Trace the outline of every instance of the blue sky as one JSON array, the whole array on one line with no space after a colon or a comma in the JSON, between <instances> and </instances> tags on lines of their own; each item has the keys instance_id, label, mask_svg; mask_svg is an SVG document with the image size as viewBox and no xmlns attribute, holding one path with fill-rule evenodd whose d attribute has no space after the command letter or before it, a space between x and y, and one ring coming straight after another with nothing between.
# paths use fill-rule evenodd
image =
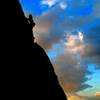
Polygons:
<instances>
[{"instance_id":1,"label":"blue sky","mask_svg":"<svg viewBox=\"0 0 100 100\"><path fill-rule=\"evenodd\" d=\"M20 0L20 2L26 15L30 14L30 12L33 16L34 21L35 20L36 24L35 28L33 30L36 40L45 50L46 51L54 66L55 70L64 89L67 94L69 90L73 96L74 95L76 94L80 96L85 96L84 99L80 98L79 100L92 100L88 98L90 97L94 97L94 100L100 100L95 97L96 92L100 92L100 79L99 81L100 73L100 44L99 46L100 40L100 13L99 9L100 5L100 0ZM73 98L76 100L78 99Z\"/></svg>"}]
</instances>

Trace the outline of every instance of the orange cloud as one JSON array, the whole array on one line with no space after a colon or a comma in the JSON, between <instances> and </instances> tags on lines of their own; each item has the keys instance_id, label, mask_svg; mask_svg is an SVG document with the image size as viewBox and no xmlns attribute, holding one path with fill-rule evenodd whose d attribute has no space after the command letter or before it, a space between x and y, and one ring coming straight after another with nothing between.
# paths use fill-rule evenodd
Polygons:
<instances>
[{"instance_id":1,"label":"orange cloud","mask_svg":"<svg viewBox=\"0 0 100 100\"><path fill-rule=\"evenodd\" d=\"M100 92L96 92L95 94L96 96L100 96Z\"/></svg>"},{"instance_id":2,"label":"orange cloud","mask_svg":"<svg viewBox=\"0 0 100 100\"><path fill-rule=\"evenodd\" d=\"M68 100L83 100L83 99L77 96L72 96L68 97Z\"/></svg>"}]
</instances>

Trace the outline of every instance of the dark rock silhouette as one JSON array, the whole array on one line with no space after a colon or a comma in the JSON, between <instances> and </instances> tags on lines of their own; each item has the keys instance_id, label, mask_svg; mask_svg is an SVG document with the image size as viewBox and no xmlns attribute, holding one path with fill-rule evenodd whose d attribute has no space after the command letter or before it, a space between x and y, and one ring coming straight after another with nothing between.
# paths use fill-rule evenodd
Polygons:
<instances>
[{"instance_id":1,"label":"dark rock silhouette","mask_svg":"<svg viewBox=\"0 0 100 100\"><path fill-rule=\"evenodd\" d=\"M1 54L2 54L1 58L2 76L2 93L4 93L3 99L4 98L13 99L21 99L32 100L40 100L38 99L47 100L67 100L67 99L63 91L63 90L59 84L57 77L55 73L52 65L47 55L43 49L44 48L40 47L37 43L34 43L32 31L32 26L36 25L35 24L33 20L31 14L28 19L25 17L20 4L19 4L18 0L8 0L6 1L7 5L6 13L8 11L9 13L3 15L3 21L4 25L2 24L3 29L2 38L3 38L2 43L3 43L2 48Z\"/></svg>"}]
</instances>

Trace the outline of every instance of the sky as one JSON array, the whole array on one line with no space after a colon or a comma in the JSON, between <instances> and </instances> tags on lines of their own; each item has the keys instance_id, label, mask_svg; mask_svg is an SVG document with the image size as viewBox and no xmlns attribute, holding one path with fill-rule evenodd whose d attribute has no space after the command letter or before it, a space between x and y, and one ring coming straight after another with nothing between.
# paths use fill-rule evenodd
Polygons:
<instances>
[{"instance_id":1,"label":"sky","mask_svg":"<svg viewBox=\"0 0 100 100\"><path fill-rule=\"evenodd\" d=\"M35 37L35 41L41 45L47 53L51 61L54 66L55 71L58 76L60 83L69 99L67 100L100 100L100 78L99 80L100 74L100 9L99 11L100 4L100 0L20 0L20 2L27 18L28 14L32 14L36 25L33 29L33 32Z\"/></svg>"}]
</instances>

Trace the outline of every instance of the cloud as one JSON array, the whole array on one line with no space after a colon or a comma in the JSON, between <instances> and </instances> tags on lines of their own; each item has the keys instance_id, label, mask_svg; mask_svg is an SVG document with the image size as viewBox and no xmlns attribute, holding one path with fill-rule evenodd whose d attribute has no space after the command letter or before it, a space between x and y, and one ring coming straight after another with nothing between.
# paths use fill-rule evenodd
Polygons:
<instances>
[{"instance_id":1,"label":"cloud","mask_svg":"<svg viewBox=\"0 0 100 100\"><path fill-rule=\"evenodd\" d=\"M42 0L41 3L43 5L49 5L47 6L51 7L56 4L58 0Z\"/></svg>"},{"instance_id":2,"label":"cloud","mask_svg":"<svg viewBox=\"0 0 100 100\"><path fill-rule=\"evenodd\" d=\"M68 100L99 100L100 98L95 96L90 97L77 95L78 94L71 94L68 96Z\"/></svg>"},{"instance_id":3,"label":"cloud","mask_svg":"<svg viewBox=\"0 0 100 100\"><path fill-rule=\"evenodd\" d=\"M55 45L57 43L61 44L61 43L65 46L62 46L62 49L64 49L64 52L60 55L57 56L55 61L56 62L52 61L54 65L56 72L63 87L65 91L69 91L73 92L80 91L87 88L92 87L87 84L83 84L84 82L88 80L88 79L85 78L86 74L88 74L89 73L87 69L87 64L83 64L81 63L83 58L85 57L85 59L88 58L93 64L92 60L90 60L94 58L90 56L94 55L96 56L96 55L94 51L96 51L95 45L91 44L94 42L91 43L88 36L90 34L85 34L85 33L84 31L83 33L84 37L84 41L82 41L83 37L80 37L80 36L79 32L70 32L70 35L69 32L62 32L62 34L58 33L61 32L63 28L62 29L58 28L56 29L53 25L53 29L52 26L53 24L54 26L55 18L56 17L51 17L54 15L50 15L50 17L48 14L44 16L48 16L47 19L42 19L42 20L44 24L46 20L48 22L49 17L51 19L53 19L48 23L50 24L45 33L45 31L44 32L40 31L41 35L39 35L40 37L38 38L40 43L39 44L43 43L42 45L47 49L51 50L52 49L52 45ZM41 25L40 29L41 29L43 24L38 24ZM49 25L44 26L46 27ZM60 26L58 25L57 25L55 26ZM96 59L94 60L98 61ZM88 33L90 32L85 32ZM99 63L99 58L98 60ZM43 29L45 30L45 28ZM41 39L41 43L40 41ZM88 39L88 43L87 41ZM95 41L95 38L94 39Z\"/></svg>"},{"instance_id":4,"label":"cloud","mask_svg":"<svg viewBox=\"0 0 100 100\"><path fill-rule=\"evenodd\" d=\"M84 39L83 41L84 37L82 32L75 32L78 34L71 34L73 33L69 34L67 32L67 35L65 43L66 47L65 45L65 49L71 51L73 54L78 54L78 52L81 56L84 52L84 46L85 48L84 43ZM68 49L66 49L66 48L67 48Z\"/></svg>"},{"instance_id":5,"label":"cloud","mask_svg":"<svg viewBox=\"0 0 100 100\"><path fill-rule=\"evenodd\" d=\"M37 19L36 22L37 24L35 28L34 29L34 33L36 37L36 41L40 44L46 49L51 49L54 44L55 46L55 44L60 42L63 38L64 40L65 31L70 32L75 31L73 30L78 30L83 28L87 25L93 20L99 16L97 11L95 10L98 4L99 3L93 3L95 2L90 3L88 2L84 2L82 5L82 0L76 2L72 1L73 2L62 0L64 1L59 1L59 3L57 3L54 7L49 9L49 10L45 12L40 16L35 19ZM91 6L89 5L93 5L89 8L93 8L92 12L91 10L91 14L83 16L82 15L80 16L78 12L74 13L76 8L77 11L80 8L78 7L83 7L83 9L86 5ZM66 10L62 10L62 6L64 9ZM74 12L69 12L72 11ZM87 11L86 9L85 11Z\"/></svg>"},{"instance_id":6,"label":"cloud","mask_svg":"<svg viewBox=\"0 0 100 100\"><path fill-rule=\"evenodd\" d=\"M82 100L99 100L100 98L96 97L82 97Z\"/></svg>"},{"instance_id":7,"label":"cloud","mask_svg":"<svg viewBox=\"0 0 100 100\"><path fill-rule=\"evenodd\" d=\"M86 74L90 74L89 73L87 70L87 69L86 65L84 65L80 64L80 60L75 53L75 56L72 52L68 51L65 50L64 53L58 56L55 61L52 61L54 66L55 66L55 70L63 87L66 92L70 92L68 91L74 92L82 90L88 87L92 87L86 84L83 83L87 80L88 80L85 76Z\"/></svg>"},{"instance_id":8,"label":"cloud","mask_svg":"<svg viewBox=\"0 0 100 100\"><path fill-rule=\"evenodd\" d=\"M67 99L70 100L85 100L83 99L78 96L71 96Z\"/></svg>"},{"instance_id":9,"label":"cloud","mask_svg":"<svg viewBox=\"0 0 100 100\"><path fill-rule=\"evenodd\" d=\"M95 12L94 11L91 15L82 17L83 16L79 17L80 16L74 17L77 15L73 16L69 16L71 15L64 13L66 12L59 7L60 6L55 6L55 7L51 9L51 10L39 17L38 16L37 27L36 25L37 29L35 27L34 32L35 33L37 42L45 48L45 50L52 50L52 47L57 44L61 44L61 43L65 46L62 46L63 51L60 55L56 56L55 60L52 60L52 62L55 68L55 70L63 87L66 93L67 92L75 92L80 91L87 88L92 87L87 84L85 84L85 81L89 80L85 77L88 73L89 74L87 67L87 63L85 62L84 64L84 60L88 60L89 63L96 63L96 64L100 63L99 58L100 58L99 54L99 50L100 46L98 46L99 41L99 37L100 37L98 33L100 28L99 27L99 23L97 26L97 22L99 21L94 22L96 23L95 26L93 20L98 16L95 16L93 15L97 13ZM82 28L84 38L84 42L80 41L79 36L78 30L80 29ZM91 100L93 99L87 98L82 99L85 100ZM93 22L93 26L91 26L92 24ZM69 34L69 39L68 37ZM58 52L57 50L56 52ZM93 100L95 100L94 98Z\"/></svg>"},{"instance_id":10,"label":"cloud","mask_svg":"<svg viewBox=\"0 0 100 100\"><path fill-rule=\"evenodd\" d=\"M99 100L100 98L96 97L92 96L94 97L83 97L83 100Z\"/></svg>"},{"instance_id":11,"label":"cloud","mask_svg":"<svg viewBox=\"0 0 100 100\"><path fill-rule=\"evenodd\" d=\"M37 24L33 31L34 31L34 33L36 37L36 41L45 48L47 49L47 50L52 48L53 44L55 44L59 42L62 38L64 34L63 29L62 29L60 24L58 20L60 19L58 17L62 16L60 14L60 10L59 12L58 8L59 7L55 8L49 11L45 14L37 18L36 22ZM55 12L56 10L56 14Z\"/></svg>"},{"instance_id":12,"label":"cloud","mask_svg":"<svg viewBox=\"0 0 100 100\"><path fill-rule=\"evenodd\" d=\"M99 100L100 98L95 96L90 97L86 96L81 96L76 94L72 94L68 96L68 100Z\"/></svg>"},{"instance_id":13,"label":"cloud","mask_svg":"<svg viewBox=\"0 0 100 100\"><path fill-rule=\"evenodd\" d=\"M84 36L85 40L85 47L84 52L85 52L83 56L83 58L86 58L89 62L90 63L94 63L100 66L100 60L99 62L100 56L100 46L98 45L100 42L100 33L99 35L100 31L100 19L98 19L94 20L94 21L90 23L91 24L87 26L91 26L87 28L84 32L85 32Z\"/></svg>"},{"instance_id":14,"label":"cloud","mask_svg":"<svg viewBox=\"0 0 100 100\"><path fill-rule=\"evenodd\" d=\"M96 92L95 94L96 96L100 96L100 92Z\"/></svg>"},{"instance_id":15,"label":"cloud","mask_svg":"<svg viewBox=\"0 0 100 100\"><path fill-rule=\"evenodd\" d=\"M62 2L58 5L62 8L60 9L66 9L67 8L67 4L66 4L63 2Z\"/></svg>"}]
</instances>

